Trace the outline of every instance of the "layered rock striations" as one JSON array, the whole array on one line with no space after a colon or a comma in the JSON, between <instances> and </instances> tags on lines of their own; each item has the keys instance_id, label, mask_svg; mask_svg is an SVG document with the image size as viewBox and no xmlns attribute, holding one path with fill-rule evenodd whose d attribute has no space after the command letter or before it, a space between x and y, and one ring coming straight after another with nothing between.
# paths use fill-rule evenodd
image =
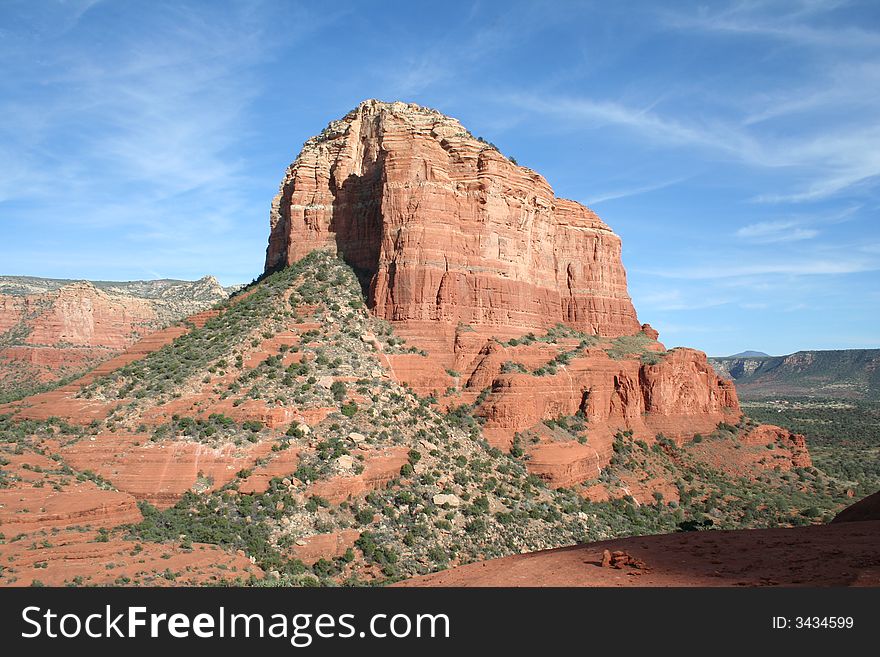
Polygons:
<instances>
[{"instance_id":1,"label":"layered rock striations","mask_svg":"<svg viewBox=\"0 0 880 657\"><path fill-rule=\"evenodd\" d=\"M121 352L145 335L227 298L227 293L212 276L194 282L169 280L122 282L71 281L28 277L0 277L0 392L23 389L79 373Z\"/></svg>"},{"instance_id":2,"label":"layered rock striations","mask_svg":"<svg viewBox=\"0 0 880 657\"><path fill-rule=\"evenodd\" d=\"M408 353L382 357L391 374L425 394L456 390L468 401L484 390L491 390L477 413L486 417L486 434L494 445L509 446L515 434L547 419L581 412L606 442L619 429L630 429L649 439L659 432L679 439L710 430L720 422L740 417L734 385L716 376L702 352L683 348L667 353L653 328L639 323L629 296L621 256L621 240L593 211L575 202L556 197L544 177L507 159L492 145L473 136L456 120L417 105L368 100L305 144L295 162L288 169L271 209L271 231L265 266L267 273L289 265L317 248L337 252L358 272L372 313L394 323L396 331L430 354L429 359ZM569 348L559 343L533 345L531 349L511 348L499 340L561 325L596 340L593 347L540 378L527 373ZM612 355L621 336L641 339L637 353ZM602 447L590 459L607 462L611 451ZM652 351L659 356L643 360Z\"/></svg>"},{"instance_id":3,"label":"layered rock striations","mask_svg":"<svg viewBox=\"0 0 880 657\"><path fill-rule=\"evenodd\" d=\"M17 341L15 335L9 335L11 341L33 346L105 347L120 350L132 342L132 335L156 329L157 312L147 300L141 298L110 296L86 281L72 283L52 292L36 295L0 297L2 316L0 320L0 332L12 333L19 329L22 334Z\"/></svg>"},{"instance_id":4,"label":"layered rock striations","mask_svg":"<svg viewBox=\"0 0 880 657\"><path fill-rule=\"evenodd\" d=\"M589 209L577 203L557 198L544 177L507 159L492 146L474 137L456 120L417 105L369 100L310 140L288 170L273 204L266 270L271 271L290 264L317 248L335 249L359 272L375 315L398 322L426 321L489 327L544 328L562 322L586 332L612 337L638 332L640 326L627 291L619 237Z\"/></svg>"},{"instance_id":5,"label":"layered rock striations","mask_svg":"<svg viewBox=\"0 0 880 657\"><path fill-rule=\"evenodd\" d=\"M705 362L702 352L683 348L669 351L663 360L655 364L642 363L636 358L614 360L598 349L572 361L553 375L537 377L530 374L500 372L492 378L492 390L481 412L487 420L485 426L490 441L502 446L517 432L526 430L545 419L582 414L587 421L594 435L601 433L609 438L618 430L634 430L639 437L651 438L659 433L681 440L699 433L710 433L719 423L737 417L739 410L735 389L730 382L719 379ZM611 456L609 440L601 464L606 464Z\"/></svg>"}]
</instances>

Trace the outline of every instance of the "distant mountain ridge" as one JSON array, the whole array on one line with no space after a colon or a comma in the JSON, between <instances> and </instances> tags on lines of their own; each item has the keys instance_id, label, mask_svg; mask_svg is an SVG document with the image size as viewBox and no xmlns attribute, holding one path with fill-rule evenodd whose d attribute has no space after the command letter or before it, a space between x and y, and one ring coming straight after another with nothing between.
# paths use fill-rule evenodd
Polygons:
<instances>
[{"instance_id":1,"label":"distant mountain ridge","mask_svg":"<svg viewBox=\"0 0 880 657\"><path fill-rule=\"evenodd\" d=\"M52 279L27 276L0 276L0 397L34 390L43 385L78 374L115 355L143 336L227 299L230 293L211 275L195 281L170 280L100 281Z\"/></svg>"},{"instance_id":2,"label":"distant mountain ridge","mask_svg":"<svg viewBox=\"0 0 880 657\"><path fill-rule=\"evenodd\" d=\"M850 350L819 350L801 351L783 356L747 356L715 357L708 359L716 371L723 377L734 380L739 394L744 398L763 398L777 396L805 396L847 398L880 398L880 349L854 349Z\"/></svg>"},{"instance_id":3,"label":"distant mountain ridge","mask_svg":"<svg viewBox=\"0 0 880 657\"><path fill-rule=\"evenodd\" d=\"M244 286L238 285L223 287L214 276L208 275L194 281L174 279L150 279L126 281L111 281L80 279L62 279L27 276L0 276L0 294L15 296L42 294L53 292L70 285L78 283L87 283L108 294L125 295L150 299L158 299L179 297L183 291L190 294L195 301L204 300L219 301L218 288L224 291L227 296Z\"/></svg>"}]
</instances>

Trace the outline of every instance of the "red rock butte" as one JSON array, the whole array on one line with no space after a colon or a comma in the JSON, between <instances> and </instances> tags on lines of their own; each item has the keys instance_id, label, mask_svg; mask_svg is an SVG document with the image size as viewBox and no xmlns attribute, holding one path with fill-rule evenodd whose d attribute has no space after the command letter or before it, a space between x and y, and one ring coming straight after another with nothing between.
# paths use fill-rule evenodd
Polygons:
<instances>
[{"instance_id":1,"label":"red rock butte","mask_svg":"<svg viewBox=\"0 0 880 657\"><path fill-rule=\"evenodd\" d=\"M459 121L418 105L367 100L307 142L286 173L272 205L265 272L283 268L319 248L339 253L358 273L370 309L377 316L394 323L395 331L431 354L430 360L413 355L383 355L383 362L394 377L422 393L441 395L453 385L463 393L449 404L470 401L488 387L493 391L480 413L487 417L486 436L493 445L509 446L514 434L547 418L583 412L596 430L610 438L617 429L629 428L649 440L659 431L679 439L710 430L720 421L734 421L741 416L734 386L716 376L703 353L689 348L667 352L650 325L641 325L629 296L619 237L589 208L557 197L543 176L508 159L492 145L472 135ZM537 367L557 354L556 348L511 347L498 341L561 324L597 339L597 344L572 358L556 376L537 377L504 370L506 361ZM639 335L644 349L659 356L646 362L634 353L607 355L611 339ZM600 455L588 454L585 462L606 462L610 440Z\"/></svg>"},{"instance_id":2,"label":"red rock butte","mask_svg":"<svg viewBox=\"0 0 880 657\"><path fill-rule=\"evenodd\" d=\"M637 333L641 328L627 290L619 237L591 210L573 201L558 198L540 174L512 162L492 146L474 136L457 121L434 110L400 102L386 103L368 99L339 121L332 122L319 136L309 139L286 174L271 209L271 232L266 261L267 272L286 266L318 248L338 250L362 278L370 307L377 316L391 321L425 321L493 327L545 328L561 322L588 333L611 337Z\"/></svg>"}]
</instances>

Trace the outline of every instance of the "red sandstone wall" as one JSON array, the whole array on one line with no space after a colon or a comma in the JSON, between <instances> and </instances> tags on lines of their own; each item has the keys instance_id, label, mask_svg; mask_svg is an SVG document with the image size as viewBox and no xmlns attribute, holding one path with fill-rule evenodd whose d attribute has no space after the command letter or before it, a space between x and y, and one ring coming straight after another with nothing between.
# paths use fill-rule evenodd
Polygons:
<instances>
[{"instance_id":1,"label":"red sandstone wall","mask_svg":"<svg viewBox=\"0 0 880 657\"><path fill-rule=\"evenodd\" d=\"M640 327L626 288L626 276L620 259L621 241L591 210L575 202L556 198L547 182L536 172L513 164L496 150L472 137L456 120L414 105L368 101L307 143L287 173L271 210L271 233L266 262L267 271L290 264L316 248L337 249L363 274L374 314L398 322L427 321L495 327L541 328L564 322L583 331L610 336L636 333Z\"/></svg>"}]
</instances>

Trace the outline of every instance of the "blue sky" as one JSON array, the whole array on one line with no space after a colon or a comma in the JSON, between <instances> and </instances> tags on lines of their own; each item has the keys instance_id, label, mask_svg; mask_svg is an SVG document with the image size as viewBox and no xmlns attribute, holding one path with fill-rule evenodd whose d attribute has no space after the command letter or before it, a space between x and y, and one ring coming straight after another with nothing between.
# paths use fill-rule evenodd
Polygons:
<instances>
[{"instance_id":1,"label":"blue sky","mask_svg":"<svg viewBox=\"0 0 880 657\"><path fill-rule=\"evenodd\" d=\"M701 3L519 2L186 2L90 0L5 0L0 9L0 273L91 279L196 278L211 272L226 284L249 281L260 272L268 233L268 208L284 171L307 138L366 98L400 99L438 108L546 177L558 194L590 205L622 236L630 289L641 320L654 324L667 346L690 345L719 356L748 348L783 354L797 349L880 347L880 2L821 1Z\"/></svg>"}]
</instances>

